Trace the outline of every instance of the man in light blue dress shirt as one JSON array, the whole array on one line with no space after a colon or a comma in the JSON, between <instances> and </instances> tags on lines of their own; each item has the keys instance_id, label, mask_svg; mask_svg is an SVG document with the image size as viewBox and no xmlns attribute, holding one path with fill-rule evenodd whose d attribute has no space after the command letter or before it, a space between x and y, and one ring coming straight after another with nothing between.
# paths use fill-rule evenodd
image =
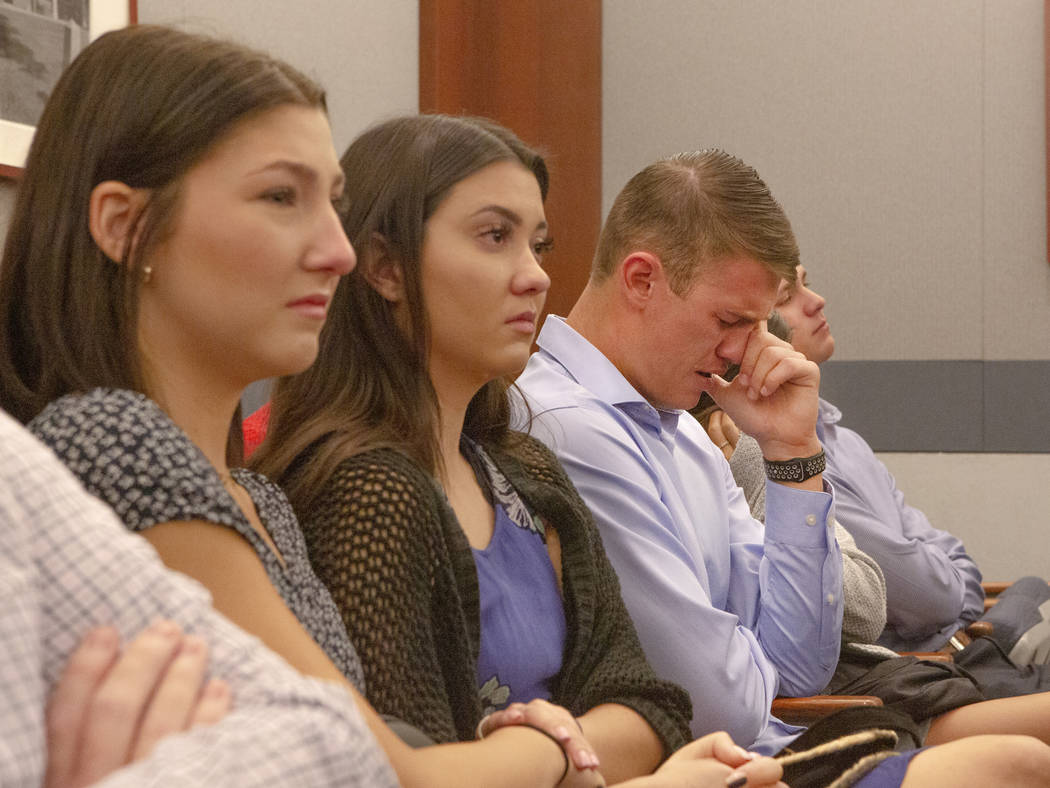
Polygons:
<instances>
[{"instance_id":1,"label":"man in light blue dress shirt","mask_svg":"<svg viewBox=\"0 0 1050 788\"><path fill-rule=\"evenodd\" d=\"M956 653L955 661L969 671L987 697L995 698L1050 690L1050 664L1016 664L1002 655L1020 659L1016 645L1021 637L1045 650L1050 630L1041 613L1050 597L1050 588L1043 578L1024 577L1007 590L989 613L985 614L981 572L959 537L935 527L922 511L908 504L893 477L862 436L840 424L842 413L832 404L821 398L816 430L828 456L825 476L836 488L836 518L853 537L859 548L878 562L886 578L887 626L878 642L899 651L934 651L950 641L958 648L966 642L953 637L962 628L979 617L994 625L995 648L982 639ZM791 344L817 365L828 361L835 351L835 340L824 312L825 299L809 287L807 270L799 264L796 284L781 293L778 311L792 330Z\"/></svg>"},{"instance_id":2,"label":"man in light blue dress shirt","mask_svg":"<svg viewBox=\"0 0 1050 788\"><path fill-rule=\"evenodd\" d=\"M774 696L816 694L828 683L838 658L842 612L842 564L831 526L832 496L821 475L823 455L816 433L819 368L764 329L783 282L793 282L799 253L787 218L753 168L718 150L663 159L635 176L619 195L604 226L588 286L566 319L549 316L538 338L539 349L518 381L533 413L532 433L552 447L594 514L645 650L657 673L684 686L692 696L694 736L722 729L760 753L775 754L800 732L769 714ZM753 520L720 449L686 412L707 390L742 429L757 439L768 465L767 504L766 527ZM719 377L732 362L743 368L731 384Z\"/></svg>"},{"instance_id":3,"label":"man in light blue dress shirt","mask_svg":"<svg viewBox=\"0 0 1050 788\"><path fill-rule=\"evenodd\" d=\"M979 569L959 538L934 528L924 513L906 504L891 475L860 434L839 425L841 414L833 404L821 399L817 430L827 455L827 476L835 484L837 519L856 540L858 547L880 563L887 581L887 628L879 642L898 651L933 651L942 648L951 636L983 613L984 596ZM835 341L824 312L825 299L808 287L808 272L800 264L795 285L784 292L777 310L792 330L791 344L813 362L821 365L834 354Z\"/></svg>"}]
</instances>

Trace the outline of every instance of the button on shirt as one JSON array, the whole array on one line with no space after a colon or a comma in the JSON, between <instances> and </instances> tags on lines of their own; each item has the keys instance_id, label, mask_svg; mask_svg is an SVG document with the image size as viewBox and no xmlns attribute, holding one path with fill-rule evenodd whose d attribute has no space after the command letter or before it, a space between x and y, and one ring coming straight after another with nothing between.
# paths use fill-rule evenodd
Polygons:
<instances>
[{"instance_id":1,"label":"button on shirt","mask_svg":"<svg viewBox=\"0 0 1050 788\"><path fill-rule=\"evenodd\" d=\"M838 658L842 613L842 561L829 524L833 495L768 483L766 528L751 518L744 495L734 481L727 462L696 421L682 411L660 411L650 405L599 350L557 317L550 316L537 340L540 347L517 382L533 413L532 433L554 450L594 515L647 655L657 674L683 685L693 698L693 735L726 729L737 742L768 755L790 742L801 730L770 715L771 702L777 694L806 695L818 692L828 683Z\"/></svg>"},{"instance_id":2,"label":"button on shirt","mask_svg":"<svg viewBox=\"0 0 1050 788\"><path fill-rule=\"evenodd\" d=\"M897 651L930 651L940 649L952 634L984 613L980 571L959 538L933 527L923 512L905 503L904 495L896 486L894 478L860 434L839 425L842 413L826 400L820 401L816 432L826 451L827 466L824 476L836 489L836 518L853 537L859 548L878 562L886 578L887 628L878 642Z\"/></svg>"}]
</instances>

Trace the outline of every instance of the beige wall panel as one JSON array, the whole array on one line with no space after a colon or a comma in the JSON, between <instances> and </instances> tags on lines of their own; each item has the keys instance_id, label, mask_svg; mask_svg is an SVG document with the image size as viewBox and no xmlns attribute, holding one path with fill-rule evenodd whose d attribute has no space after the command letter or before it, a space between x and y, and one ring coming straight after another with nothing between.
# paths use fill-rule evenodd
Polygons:
<instances>
[{"instance_id":1,"label":"beige wall panel","mask_svg":"<svg viewBox=\"0 0 1050 788\"><path fill-rule=\"evenodd\" d=\"M275 53L320 81L326 87L336 149L341 152L360 131L380 119L418 109L418 0L310 0L296 3L252 0L138 0L140 23L179 23L188 29L228 36Z\"/></svg>"},{"instance_id":2,"label":"beige wall panel","mask_svg":"<svg viewBox=\"0 0 1050 788\"><path fill-rule=\"evenodd\" d=\"M982 303L982 2L978 0L885 0L749 2L607 0L604 7L604 203L606 208L627 178L650 160L675 150L713 145L724 147L756 166L792 218L805 259L831 305L829 311L839 343L838 359L981 358L981 333L959 335L957 314L980 314Z\"/></svg>"},{"instance_id":3,"label":"beige wall panel","mask_svg":"<svg viewBox=\"0 0 1050 788\"><path fill-rule=\"evenodd\" d=\"M983 314L984 358L991 360L1050 359L1050 271L1046 251L1046 194L1043 38L1043 2L1039 0L995 0L985 4L985 173L984 310Z\"/></svg>"},{"instance_id":4,"label":"beige wall panel","mask_svg":"<svg viewBox=\"0 0 1050 788\"><path fill-rule=\"evenodd\" d=\"M1050 542L1045 538L1050 502L1050 487L1041 481L1050 478L1050 455L998 454L949 454L883 453L879 457L894 475L908 502L924 511L934 526L951 532L961 538L987 580L1005 581L1029 574L1050 578Z\"/></svg>"}]
</instances>

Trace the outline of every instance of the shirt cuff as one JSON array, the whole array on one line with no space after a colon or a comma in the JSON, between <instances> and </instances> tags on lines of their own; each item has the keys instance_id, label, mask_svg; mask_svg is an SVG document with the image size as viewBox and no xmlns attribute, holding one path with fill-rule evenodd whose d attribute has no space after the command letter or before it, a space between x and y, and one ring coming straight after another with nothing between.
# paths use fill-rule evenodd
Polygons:
<instances>
[{"instance_id":1,"label":"shirt cuff","mask_svg":"<svg viewBox=\"0 0 1050 788\"><path fill-rule=\"evenodd\" d=\"M802 547L826 547L831 537L833 496L831 485L827 480L823 480L824 492L818 492L790 487L766 480L766 539Z\"/></svg>"}]
</instances>

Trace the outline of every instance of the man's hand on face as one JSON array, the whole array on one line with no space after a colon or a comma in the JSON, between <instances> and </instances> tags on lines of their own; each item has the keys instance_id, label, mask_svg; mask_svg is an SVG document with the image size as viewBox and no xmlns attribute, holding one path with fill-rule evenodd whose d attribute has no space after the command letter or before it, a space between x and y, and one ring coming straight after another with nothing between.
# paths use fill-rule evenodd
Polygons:
<instances>
[{"instance_id":1,"label":"man's hand on face","mask_svg":"<svg viewBox=\"0 0 1050 788\"><path fill-rule=\"evenodd\" d=\"M781 460L811 456L822 449L815 430L817 414L820 374L818 366L793 349L791 345L767 332L765 321L760 321L749 335L738 374L731 383L713 375L707 390L717 403L743 431L756 439L766 459Z\"/></svg>"}]
</instances>

